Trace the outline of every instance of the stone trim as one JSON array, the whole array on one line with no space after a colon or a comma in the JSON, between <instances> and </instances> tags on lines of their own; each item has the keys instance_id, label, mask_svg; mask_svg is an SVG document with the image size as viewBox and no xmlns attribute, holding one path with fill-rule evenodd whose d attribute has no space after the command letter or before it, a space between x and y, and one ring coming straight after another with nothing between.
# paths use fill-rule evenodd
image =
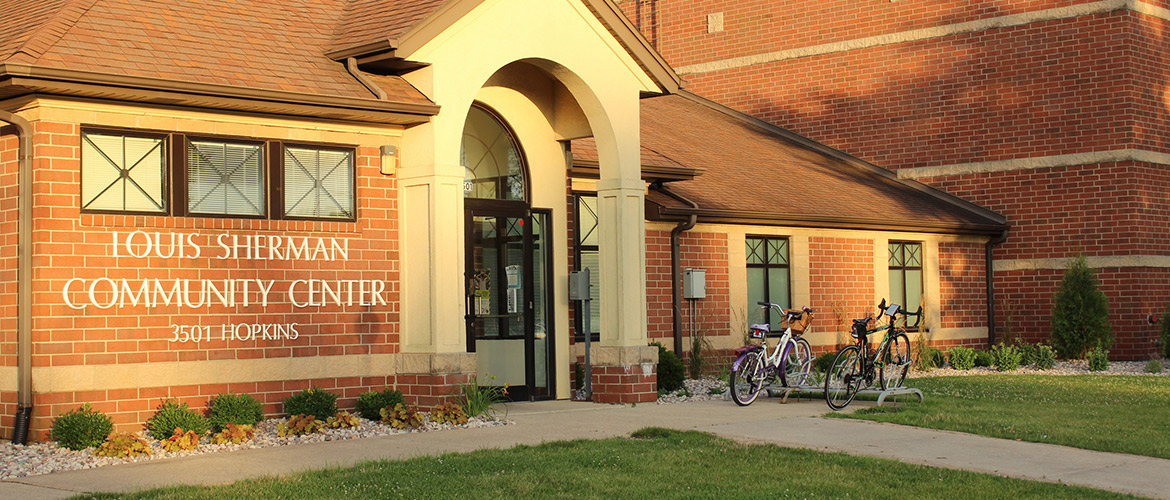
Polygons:
<instances>
[{"instance_id":1,"label":"stone trim","mask_svg":"<svg viewBox=\"0 0 1170 500\"><path fill-rule=\"evenodd\" d=\"M1123 255L1119 256L1086 256L1089 267L1097 269L1104 268L1130 268L1137 267L1170 268L1170 256L1156 255ZM1032 270L1062 270L1067 268L1070 258L1037 258L1033 259L1018 259L996 260L992 263L995 272L1002 272Z\"/></svg>"},{"instance_id":2,"label":"stone trim","mask_svg":"<svg viewBox=\"0 0 1170 500\"><path fill-rule=\"evenodd\" d=\"M1028 170L1034 169L1131 161L1166 165L1170 165L1170 154L1138 149L1121 149L1115 150L1004 160L901 169L897 171L898 177L904 179L914 179L962 175L968 174Z\"/></svg>"},{"instance_id":3,"label":"stone trim","mask_svg":"<svg viewBox=\"0 0 1170 500\"><path fill-rule=\"evenodd\" d=\"M868 37L739 57L685 66L676 69L679 75L698 74L800 58L937 38L997 28L1011 27L1038 22L1079 17L1125 9L1170 21L1170 10L1136 0L1103 0L1094 2L954 24Z\"/></svg>"}]
</instances>

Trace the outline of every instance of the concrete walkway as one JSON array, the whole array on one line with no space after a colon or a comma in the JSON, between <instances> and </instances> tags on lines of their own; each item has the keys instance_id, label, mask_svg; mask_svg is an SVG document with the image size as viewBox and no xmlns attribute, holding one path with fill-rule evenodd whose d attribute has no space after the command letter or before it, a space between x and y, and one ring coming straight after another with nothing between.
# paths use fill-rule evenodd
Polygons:
<instances>
[{"instance_id":1,"label":"concrete walkway","mask_svg":"<svg viewBox=\"0 0 1170 500\"><path fill-rule=\"evenodd\" d=\"M212 454L43 475L0 482L0 499L59 499L86 492L116 492L179 484L219 484L262 476L287 474L307 469L351 465L365 460L410 457L574 439L599 439L626 435L647 425L708 432L749 443L763 441L789 446L901 460L906 462L992 473L1006 476L1087 486L1170 500L1170 460L1081 450L1066 447L981 437L966 434L852 420L819 418L829 410L822 401L791 401L785 404L772 397L742 408L727 400L669 405L616 406L564 401L512 404L508 417L517 425L391 436Z\"/></svg>"}]
</instances>

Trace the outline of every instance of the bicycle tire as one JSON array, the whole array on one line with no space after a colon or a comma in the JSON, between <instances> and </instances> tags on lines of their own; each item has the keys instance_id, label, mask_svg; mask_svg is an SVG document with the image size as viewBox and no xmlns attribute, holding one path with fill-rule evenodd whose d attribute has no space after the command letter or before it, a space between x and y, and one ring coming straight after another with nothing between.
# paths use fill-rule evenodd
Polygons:
<instances>
[{"instance_id":1,"label":"bicycle tire","mask_svg":"<svg viewBox=\"0 0 1170 500\"><path fill-rule=\"evenodd\" d=\"M859 390L864 378L861 372L860 348L852 344L840 350L836 356L826 376L824 394L827 405L835 411L841 410L850 404Z\"/></svg>"},{"instance_id":2,"label":"bicycle tire","mask_svg":"<svg viewBox=\"0 0 1170 500\"><path fill-rule=\"evenodd\" d=\"M882 390L891 390L902 386L911 363L910 346L909 340L906 334L900 332L893 335L882 354L882 364L880 368L880 381Z\"/></svg>"},{"instance_id":3,"label":"bicycle tire","mask_svg":"<svg viewBox=\"0 0 1170 500\"><path fill-rule=\"evenodd\" d=\"M808 380L812 364L811 345L804 338L796 338L790 340L782 355L780 372L781 385L785 387L798 387L805 384Z\"/></svg>"},{"instance_id":4,"label":"bicycle tire","mask_svg":"<svg viewBox=\"0 0 1170 500\"><path fill-rule=\"evenodd\" d=\"M763 386L764 372L762 351L755 351L745 354L737 369L733 369L730 374L729 385L729 390L733 399L738 406L748 406L757 399Z\"/></svg>"}]
</instances>

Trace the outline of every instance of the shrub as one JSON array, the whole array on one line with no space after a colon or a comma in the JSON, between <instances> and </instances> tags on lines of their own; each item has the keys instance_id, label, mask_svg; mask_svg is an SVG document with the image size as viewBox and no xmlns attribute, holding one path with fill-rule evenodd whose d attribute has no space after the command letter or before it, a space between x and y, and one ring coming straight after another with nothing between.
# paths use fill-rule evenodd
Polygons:
<instances>
[{"instance_id":1,"label":"shrub","mask_svg":"<svg viewBox=\"0 0 1170 500\"><path fill-rule=\"evenodd\" d=\"M980 367L990 367L994 362L994 358L991 352L987 351L976 351L975 356L975 366Z\"/></svg>"},{"instance_id":2,"label":"shrub","mask_svg":"<svg viewBox=\"0 0 1170 500\"><path fill-rule=\"evenodd\" d=\"M413 408L404 404L398 404L391 408L385 408L381 410L382 419L382 423L387 425L395 429L403 430L409 428L415 429L420 428L424 425L423 415L419 413Z\"/></svg>"},{"instance_id":3,"label":"shrub","mask_svg":"<svg viewBox=\"0 0 1170 500\"><path fill-rule=\"evenodd\" d=\"M468 416L492 416L495 412L495 405L505 402L507 394L507 386L479 386L477 377L472 376L468 382L459 386L461 394L459 400L461 406ZM406 405L399 404L392 407L387 407L382 410L395 408ZM384 411L381 415L384 423L386 423ZM489 380L495 380L494 376Z\"/></svg>"},{"instance_id":4,"label":"shrub","mask_svg":"<svg viewBox=\"0 0 1170 500\"><path fill-rule=\"evenodd\" d=\"M284 412L291 417L297 415L313 415L317 421L323 422L330 417L336 414L338 410L336 403L338 396L328 391L316 387L312 387L289 397L283 401Z\"/></svg>"},{"instance_id":5,"label":"shrub","mask_svg":"<svg viewBox=\"0 0 1170 500\"><path fill-rule=\"evenodd\" d=\"M370 391L361 394L358 398L356 405L356 410L362 418L376 421L380 419L379 411L384 408L393 406L404 402L402 391L387 389L380 392Z\"/></svg>"},{"instance_id":6,"label":"shrub","mask_svg":"<svg viewBox=\"0 0 1170 500\"><path fill-rule=\"evenodd\" d=\"M703 331L698 331L692 338L691 349L688 354L687 370L691 379L698 379L702 377L704 369L706 353L711 350L711 345L709 340Z\"/></svg>"},{"instance_id":7,"label":"shrub","mask_svg":"<svg viewBox=\"0 0 1170 500\"><path fill-rule=\"evenodd\" d=\"M1025 342L1021 342L1016 345L1016 349L1020 351L1020 364L1024 366L1035 364L1036 351L1038 344L1034 344Z\"/></svg>"},{"instance_id":8,"label":"shrub","mask_svg":"<svg viewBox=\"0 0 1170 500\"><path fill-rule=\"evenodd\" d=\"M659 359L657 367L658 394L666 394L682 389L685 376L685 369L682 362L674 353L658 343L652 343L659 349Z\"/></svg>"},{"instance_id":9,"label":"shrub","mask_svg":"<svg viewBox=\"0 0 1170 500\"><path fill-rule=\"evenodd\" d=\"M101 412L94 409L87 403L77 409L66 413L53 420L51 431L51 437L58 442L58 446L64 447L72 450L80 450L100 445L113 430L112 420Z\"/></svg>"},{"instance_id":10,"label":"shrub","mask_svg":"<svg viewBox=\"0 0 1170 500\"><path fill-rule=\"evenodd\" d=\"M1160 327L1161 336L1160 337L1162 353L1164 357L1170 358L1170 307L1169 305L1165 313L1161 318Z\"/></svg>"},{"instance_id":11,"label":"shrub","mask_svg":"<svg viewBox=\"0 0 1170 500\"><path fill-rule=\"evenodd\" d=\"M212 442L219 444L224 444L228 443L239 444L249 440L253 439L254 435L253 427L250 425L237 425L229 422L222 431L211 438Z\"/></svg>"},{"instance_id":12,"label":"shrub","mask_svg":"<svg viewBox=\"0 0 1170 500\"><path fill-rule=\"evenodd\" d=\"M180 404L173 400L166 400L159 408L155 415L147 421L147 428L151 436L160 441L164 441L174 435L176 429L194 432L198 435L202 435L208 431L208 422L206 418L189 408L187 403Z\"/></svg>"},{"instance_id":13,"label":"shrub","mask_svg":"<svg viewBox=\"0 0 1170 500\"><path fill-rule=\"evenodd\" d=\"M1040 370L1048 370L1053 368L1055 361L1055 353L1051 346L1040 344L1036 344L1036 348L1034 356L1034 363L1036 368Z\"/></svg>"},{"instance_id":14,"label":"shrub","mask_svg":"<svg viewBox=\"0 0 1170 500\"><path fill-rule=\"evenodd\" d=\"M575 378L574 380L575 390L579 391L584 390L585 386L585 371L586 373L585 367L583 363L574 363L575 368L574 371Z\"/></svg>"},{"instance_id":15,"label":"shrub","mask_svg":"<svg viewBox=\"0 0 1170 500\"><path fill-rule=\"evenodd\" d=\"M322 422L316 419L314 415L297 414L289 418L287 423L278 424L278 430L277 434L281 437L305 435L317 432L322 426Z\"/></svg>"},{"instance_id":16,"label":"shrub","mask_svg":"<svg viewBox=\"0 0 1170 500\"><path fill-rule=\"evenodd\" d=\"M263 405L253 397L247 394L220 394L210 401L207 418L213 432L217 432L224 429L229 424L254 426L263 419Z\"/></svg>"},{"instance_id":17,"label":"shrub","mask_svg":"<svg viewBox=\"0 0 1170 500\"><path fill-rule=\"evenodd\" d=\"M188 450L196 450L199 440L199 435L192 431L185 432L181 429L176 428L174 434L166 440L162 441L162 445L165 450L173 452Z\"/></svg>"},{"instance_id":18,"label":"shrub","mask_svg":"<svg viewBox=\"0 0 1170 500\"><path fill-rule=\"evenodd\" d=\"M330 428L338 429L345 428L359 428L361 425L360 420L356 417L344 411L342 411L327 419L325 424Z\"/></svg>"},{"instance_id":19,"label":"shrub","mask_svg":"<svg viewBox=\"0 0 1170 500\"><path fill-rule=\"evenodd\" d=\"M457 425L467 424L468 420L468 416L459 405L450 402L437 405L430 413L431 421L441 424L446 423Z\"/></svg>"},{"instance_id":20,"label":"shrub","mask_svg":"<svg viewBox=\"0 0 1170 500\"><path fill-rule=\"evenodd\" d=\"M836 355L836 352L828 351L817 356L813 362L813 367L815 371L822 373L828 372Z\"/></svg>"},{"instance_id":21,"label":"shrub","mask_svg":"<svg viewBox=\"0 0 1170 500\"><path fill-rule=\"evenodd\" d=\"M101 445L94 453L95 455L119 458L126 458L135 457L139 455L151 455L151 449L148 443L140 437L131 433L116 433L109 435Z\"/></svg>"},{"instance_id":22,"label":"shrub","mask_svg":"<svg viewBox=\"0 0 1170 500\"><path fill-rule=\"evenodd\" d=\"M959 346L951 349L949 354L951 366L957 370L971 370L975 365L975 359L976 355L974 349L967 347Z\"/></svg>"},{"instance_id":23,"label":"shrub","mask_svg":"<svg viewBox=\"0 0 1170 500\"><path fill-rule=\"evenodd\" d=\"M945 353L937 348L923 344L918 347L918 356L913 360L916 368L921 371L929 371L933 369L941 367L945 364Z\"/></svg>"},{"instance_id":24,"label":"shrub","mask_svg":"<svg viewBox=\"0 0 1170 500\"><path fill-rule=\"evenodd\" d=\"M1015 346L1007 344L1001 342L992 348L993 364L998 371L1009 371L1019 369L1022 355L1019 349Z\"/></svg>"},{"instance_id":25,"label":"shrub","mask_svg":"<svg viewBox=\"0 0 1170 500\"><path fill-rule=\"evenodd\" d=\"M1094 372L1107 370L1109 364L1108 357L1109 351L1098 347L1096 347L1088 352L1088 366L1089 370Z\"/></svg>"},{"instance_id":26,"label":"shrub","mask_svg":"<svg viewBox=\"0 0 1170 500\"><path fill-rule=\"evenodd\" d=\"M1094 272L1088 265L1084 256L1080 255L1071 261L1058 290L1054 298L1055 302L1052 319L1052 337L1054 349L1062 357L1068 359L1083 357L1088 350L1095 347L1106 349L1112 344L1112 333L1108 318L1108 300L1099 288L1100 284Z\"/></svg>"},{"instance_id":27,"label":"shrub","mask_svg":"<svg viewBox=\"0 0 1170 500\"><path fill-rule=\"evenodd\" d=\"M1148 373L1161 373L1164 367L1160 361L1156 359L1150 359L1145 366L1144 370Z\"/></svg>"}]
</instances>

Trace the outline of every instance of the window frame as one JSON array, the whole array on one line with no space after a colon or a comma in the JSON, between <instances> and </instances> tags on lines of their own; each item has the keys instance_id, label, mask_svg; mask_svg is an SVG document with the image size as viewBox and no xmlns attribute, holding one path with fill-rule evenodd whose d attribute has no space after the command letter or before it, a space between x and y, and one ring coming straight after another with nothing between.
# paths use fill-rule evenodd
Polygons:
<instances>
[{"instance_id":1,"label":"window frame","mask_svg":"<svg viewBox=\"0 0 1170 500\"><path fill-rule=\"evenodd\" d=\"M574 270L579 271L583 270L582 266L581 255L582 250L600 252L600 245L586 245L581 243L582 234L580 199L586 197L597 198L597 194L590 192L572 192L573 206L573 236ZM582 301L575 301L574 328L574 342L585 342L585 337L583 317L584 311ZM599 342L601 335L600 324L592 325L594 332L590 332L592 342ZM600 304L592 304L591 311L600 306ZM600 227L600 218L596 225Z\"/></svg>"},{"instance_id":2,"label":"window frame","mask_svg":"<svg viewBox=\"0 0 1170 500\"><path fill-rule=\"evenodd\" d=\"M902 293L902 297L898 298L893 297L891 289L890 303L896 303L901 305L905 311L912 312L918 309L918 303L913 307L906 303L906 294L907 286L906 275L908 270L912 271L915 270L919 271L919 277L918 288L920 299L926 296L925 281L925 272L924 268L925 258L925 242L921 241L905 240L889 240L887 243L887 272L895 270L900 270L902 279L901 287ZM918 262L918 266L906 266L905 245L917 245L919 249ZM899 245L903 265L897 266L890 264L889 251L889 245ZM907 325L906 331L918 331L918 328Z\"/></svg>"},{"instance_id":3,"label":"window frame","mask_svg":"<svg viewBox=\"0 0 1170 500\"><path fill-rule=\"evenodd\" d=\"M81 125L78 137L88 133L137 137L159 138L163 140L165 166L163 192L166 210L157 212L81 209L82 213L88 214L207 218L248 220L281 220L335 222L356 222L359 216L360 204L358 194L358 146L352 145L306 141L290 141L218 134L197 134L113 127ZM191 141L219 142L260 145L262 156L261 173L264 177L263 187L265 215L232 214L216 214L189 212L189 197L187 149ZM284 154L287 147L349 152L352 158L350 186L353 198L353 214L349 218L292 216L284 214ZM81 164L79 171L86 166Z\"/></svg>"},{"instance_id":4,"label":"window frame","mask_svg":"<svg viewBox=\"0 0 1170 500\"><path fill-rule=\"evenodd\" d=\"M80 212L84 214L115 215L157 216L168 216L173 209L175 202L170 186L173 182L173 147L168 133L136 130L113 127L90 127L84 126L79 129L79 139L80 143L78 160L79 164L78 172L79 206ZM84 182L84 171L86 167L82 157L84 150L84 136L91 133L100 135L160 139L164 148L163 157L164 164L162 173L163 181L161 192L164 208L160 211L115 210L109 209L89 209L85 207L84 193L80 191Z\"/></svg>"},{"instance_id":5,"label":"window frame","mask_svg":"<svg viewBox=\"0 0 1170 500\"><path fill-rule=\"evenodd\" d=\"M776 269L782 269L786 276L788 304L781 304L786 308L792 308L791 237L786 235L766 235L746 234L744 241L744 247L745 269L751 269L755 268L764 269L764 292L766 301L770 301L772 294L770 288L770 271ZM771 264L768 258L769 240L784 240L786 253L783 264ZM761 263L750 263L747 253L747 240L758 239L763 241L764 254ZM771 314L779 314L767 307L764 314L764 322L770 325L779 324L783 321L783 317L778 317L776 321L772 321ZM749 308L757 304L751 304L750 291L748 291ZM745 279L745 287L748 280Z\"/></svg>"}]
</instances>

